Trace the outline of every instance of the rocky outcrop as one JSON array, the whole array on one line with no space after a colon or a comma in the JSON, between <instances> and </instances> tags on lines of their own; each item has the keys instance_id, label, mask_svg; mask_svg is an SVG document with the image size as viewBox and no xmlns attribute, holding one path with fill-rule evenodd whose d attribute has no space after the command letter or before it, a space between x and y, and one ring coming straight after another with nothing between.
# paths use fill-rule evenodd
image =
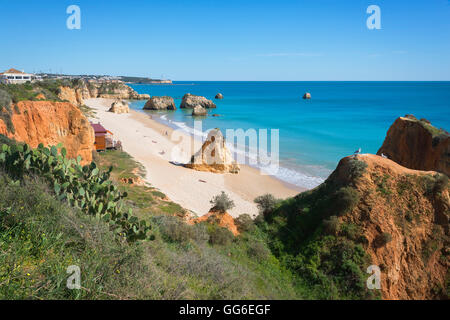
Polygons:
<instances>
[{"instance_id":1,"label":"rocky outcrop","mask_svg":"<svg viewBox=\"0 0 450 320\"><path fill-rule=\"evenodd\" d=\"M176 107L173 98L168 96L152 96L146 103L143 108L143 109L148 110L176 110Z\"/></svg>"},{"instance_id":2,"label":"rocky outcrop","mask_svg":"<svg viewBox=\"0 0 450 320\"><path fill-rule=\"evenodd\" d=\"M192 112L192 116L206 116L207 114L207 109L203 108L202 106L198 105L199 106L195 106Z\"/></svg>"},{"instance_id":3,"label":"rocky outcrop","mask_svg":"<svg viewBox=\"0 0 450 320\"><path fill-rule=\"evenodd\" d=\"M41 93L39 94L34 98L37 100L46 100L46 98L44 94Z\"/></svg>"},{"instance_id":4,"label":"rocky outcrop","mask_svg":"<svg viewBox=\"0 0 450 320\"><path fill-rule=\"evenodd\" d=\"M122 100L117 100L113 102L109 110L107 111L112 112L117 114L128 113L129 113L129 106L127 102Z\"/></svg>"},{"instance_id":5,"label":"rocky outcrop","mask_svg":"<svg viewBox=\"0 0 450 320\"><path fill-rule=\"evenodd\" d=\"M45 145L55 145L62 143L67 150L67 156L70 158L76 158L79 154L82 158L82 164L89 164L92 160L92 153L94 145L94 132L89 122L79 109L70 103L64 102L36 101L22 101L13 106L9 116L12 126L4 122L2 117L0 117L0 133L19 142L25 142L35 149L41 142Z\"/></svg>"},{"instance_id":6,"label":"rocky outcrop","mask_svg":"<svg viewBox=\"0 0 450 320\"><path fill-rule=\"evenodd\" d=\"M221 93L217 93L219 94L216 94L215 99L223 99L223 95Z\"/></svg>"},{"instance_id":7,"label":"rocky outcrop","mask_svg":"<svg viewBox=\"0 0 450 320\"><path fill-rule=\"evenodd\" d=\"M307 94L306 92L303 96L303 99L311 99L311 94L307 92Z\"/></svg>"},{"instance_id":8,"label":"rocky outcrop","mask_svg":"<svg viewBox=\"0 0 450 320\"><path fill-rule=\"evenodd\" d=\"M239 165L234 160L231 153L226 146L224 138L220 130L216 128L210 131L200 150L196 154L192 156L190 163L185 164L186 167L200 171L207 171L217 173L238 173L240 169Z\"/></svg>"},{"instance_id":9,"label":"rocky outcrop","mask_svg":"<svg viewBox=\"0 0 450 320\"><path fill-rule=\"evenodd\" d=\"M226 212L223 212L211 210L211 211L204 215L200 217L192 219L187 221L188 224L195 224L203 222L207 222L209 223L218 225L231 231L235 237L236 236L240 234L234 220L232 216Z\"/></svg>"},{"instance_id":10,"label":"rocky outcrop","mask_svg":"<svg viewBox=\"0 0 450 320\"><path fill-rule=\"evenodd\" d=\"M369 154L343 158L336 169L324 184L334 188L347 187L357 192L343 200L350 209L337 218L340 225L353 225L358 232L354 238L361 242L373 265L377 265L381 270L381 291L383 299L427 299L444 298L446 285L446 276L450 264L449 239L450 203L448 179L445 175L431 171L419 171L406 168L388 159L378 156ZM354 207L348 204L354 201Z\"/></svg>"},{"instance_id":11,"label":"rocky outcrop","mask_svg":"<svg viewBox=\"0 0 450 320\"><path fill-rule=\"evenodd\" d=\"M72 104L78 106L80 106L84 104L84 100L85 98L89 98L89 96L83 98L82 90L78 88L77 89L69 87L60 87L59 90L60 91L58 96L61 100L70 102Z\"/></svg>"},{"instance_id":12,"label":"rocky outcrop","mask_svg":"<svg viewBox=\"0 0 450 320\"><path fill-rule=\"evenodd\" d=\"M203 107L204 108L216 108L216 105L210 100L202 96L193 95L189 93L188 93L183 96L180 108L189 108L193 109L195 106L199 105Z\"/></svg>"},{"instance_id":13,"label":"rocky outcrop","mask_svg":"<svg viewBox=\"0 0 450 320\"><path fill-rule=\"evenodd\" d=\"M434 127L426 119L418 120L414 116L408 115L407 116L398 118L389 129L383 144L376 154L380 155L383 154L392 160L408 168L420 170L433 170L444 173L450 177L450 135L442 129L438 129Z\"/></svg>"},{"instance_id":14,"label":"rocky outcrop","mask_svg":"<svg viewBox=\"0 0 450 320\"><path fill-rule=\"evenodd\" d=\"M134 90L132 88L121 82L101 81L89 81L79 80L72 86L61 86L59 89L60 92L58 96L62 100L67 101L75 105L79 106L83 105L85 99L96 98L118 99L131 100L145 100L151 97L147 94L139 94Z\"/></svg>"}]
</instances>

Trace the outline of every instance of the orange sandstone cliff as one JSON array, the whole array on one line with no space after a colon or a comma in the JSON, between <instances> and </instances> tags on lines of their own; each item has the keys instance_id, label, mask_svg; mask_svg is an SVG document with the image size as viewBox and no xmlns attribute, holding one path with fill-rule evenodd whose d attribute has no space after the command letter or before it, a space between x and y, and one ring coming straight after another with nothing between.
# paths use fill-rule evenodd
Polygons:
<instances>
[{"instance_id":1,"label":"orange sandstone cliff","mask_svg":"<svg viewBox=\"0 0 450 320\"><path fill-rule=\"evenodd\" d=\"M434 127L426 119L418 120L414 116L408 115L407 116L398 118L389 129L385 140L382 146L377 153L379 155L383 154L394 161L408 168L420 170L432 170L444 173L450 177L450 135L442 129L440 130Z\"/></svg>"},{"instance_id":2,"label":"orange sandstone cliff","mask_svg":"<svg viewBox=\"0 0 450 320\"><path fill-rule=\"evenodd\" d=\"M211 211L204 215L200 217L192 219L187 221L188 224L194 224L203 222L207 222L216 224L231 231L235 237L236 236L240 234L234 220L232 216L225 212L223 212L211 210Z\"/></svg>"},{"instance_id":3,"label":"orange sandstone cliff","mask_svg":"<svg viewBox=\"0 0 450 320\"><path fill-rule=\"evenodd\" d=\"M5 123L6 117L0 117L0 133L8 137L28 144L35 149L41 142L45 145L56 145L61 142L67 150L68 157L74 158L80 155L82 158L82 163L85 164L92 162L92 152L94 144L94 132L89 122L79 109L70 103L64 102L38 101L21 101L12 107L8 117L9 123ZM0 112L8 112L4 110Z\"/></svg>"},{"instance_id":4,"label":"orange sandstone cliff","mask_svg":"<svg viewBox=\"0 0 450 320\"><path fill-rule=\"evenodd\" d=\"M352 166L355 160L351 157L344 157L326 182L339 186L349 186L355 189L360 197L357 203L351 210L338 219L344 223L351 223L359 227L365 241L365 250L370 256L373 264L381 268L381 291L383 299L427 299L446 298L446 286L449 280L448 270L450 265L449 229L450 211L449 185L447 176L433 171L419 171L406 168L390 160L374 155L357 155L358 162L364 162L367 166L359 179L352 178Z\"/></svg>"}]
</instances>

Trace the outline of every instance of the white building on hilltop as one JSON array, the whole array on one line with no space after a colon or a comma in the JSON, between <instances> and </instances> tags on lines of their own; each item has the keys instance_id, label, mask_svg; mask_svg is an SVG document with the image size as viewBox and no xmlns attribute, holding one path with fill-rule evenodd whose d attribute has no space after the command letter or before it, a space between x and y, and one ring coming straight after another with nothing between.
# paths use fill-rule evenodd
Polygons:
<instances>
[{"instance_id":1,"label":"white building on hilltop","mask_svg":"<svg viewBox=\"0 0 450 320\"><path fill-rule=\"evenodd\" d=\"M41 77L30 74L12 68L2 73L0 73L0 83L13 84L20 84L35 80L41 80Z\"/></svg>"}]
</instances>

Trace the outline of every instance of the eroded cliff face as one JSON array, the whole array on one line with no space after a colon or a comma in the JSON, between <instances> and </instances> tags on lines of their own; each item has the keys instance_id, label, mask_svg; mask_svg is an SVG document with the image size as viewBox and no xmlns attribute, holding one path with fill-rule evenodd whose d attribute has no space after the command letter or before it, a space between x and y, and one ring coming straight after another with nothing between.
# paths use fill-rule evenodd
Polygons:
<instances>
[{"instance_id":1,"label":"eroded cliff face","mask_svg":"<svg viewBox=\"0 0 450 320\"><path fill-rule=\"evenodd\" d=\"M431 171L419 171L406 168L390 160L374 155L358 155L356 159L360 165L364 162L367 166L362 175L356 179L352 178L353 174L355 159L348 157L341 160L337 168L326 182L340 186L350 186L356 190L359 196L356 204L351 210L339 218L341 223L350 223L357 226L365 241L364 246L366 251L370 256L373 264L381 268L381 290L383 299L428 299L445 298L445 291L450 263L449 231L450 205L448 178L443 174Z\"/></svg>"},{"instance_id":2,"label":"eroded cliff face","mask_svg":"<svg viewBox=\"0 0 450 320\"><path fill-rule=\"evenodd\" d=\"M70 103L66 102L34 101L22 101L13 106L9 115L11 121L12 127L6 123L0 117L0 133L17 141L24 142L35 148L41 143L45 145L56 145L61 142L67 150L67 156L70 158L76 158L79 154L82 158L82 164L89 164L92 160L92 151L94 147L94 132L89 122L79 109Z\"/></svg>"},{"instance_id":3,"label":"eroded cliff face","mask_svg":"<svg viewBox=\"0 0 450 320\"><path fill-rule=\"evenodd\" d=\"M440 130L434 127L426 120L419 120L410 115L398 118L389 129L385 140L382 146L377 153L379 155L384 154L390 159L408 168L419 170L432 170L444 173L450 177L450 135L443 130Z\"/></svg>"},{"instance_id":4,"label":"eroded cliff face","mask_svg":"<svg viewBox=\"0 0 450 320\"><path fill-rule=\"evenodd\" d=\"M60 87L60 92L58 96L62 100L66 100L75 105L83 105L85 99L96 98L118 99L133 100L142 100L151 98L148 94L139 94L130 87L123 83L105 82L90 81L88 82L80 80L75 87Z\"/></svg>"}]
</instances>

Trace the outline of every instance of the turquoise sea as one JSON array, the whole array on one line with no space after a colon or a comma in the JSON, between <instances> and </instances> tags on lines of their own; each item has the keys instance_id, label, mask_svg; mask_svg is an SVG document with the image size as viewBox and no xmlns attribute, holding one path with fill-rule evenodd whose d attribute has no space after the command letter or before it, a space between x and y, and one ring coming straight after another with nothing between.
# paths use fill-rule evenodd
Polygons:
<instances>
[{"instance_id":1,"label":"turquoise sea","mask_svg":"<svg viewBox=\"0 0 450 320\"><path fill-rule=\"evenodd\" d=\"M153 96L161 96L165 95L173 97L178 109L182 96L186 93L201 95L213 100L217 104L217 109L209 109L210 113L220 114L220 117L207 117L202 120L203 130L219 127L225 133L225 129L279 129L279 145L280 169L277 174L278 179L303 187L311 188L322 182L334 169L341 158L351 154L361 146L363 153L376 153L383 141L389 127L397 117L412 114L419 118L427 118L437 127L450 130L450 82L216 82L180 81L170 85L130 85L139 93L147 93ZM191 115L192 110L179 109L175 111L158 112L154 111L141 111L147 114L152 114L155 119L176 128L191 132L195 120ZM146 101L136 101L131 104L132 109L141 110ZM304 92L311 92L312 100L302 100ZM215 100L214 96L219 92L224 95L224 100Z\"/></svg>"}]
</instances>

